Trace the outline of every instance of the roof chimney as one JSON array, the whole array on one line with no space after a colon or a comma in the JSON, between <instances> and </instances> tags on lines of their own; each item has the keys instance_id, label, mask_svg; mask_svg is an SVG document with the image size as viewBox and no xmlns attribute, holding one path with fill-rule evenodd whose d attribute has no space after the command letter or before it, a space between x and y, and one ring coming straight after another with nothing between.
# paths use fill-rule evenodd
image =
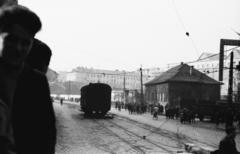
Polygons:
<instances>
[{"instance_id":1,"label":"roof chimney","mask_svg":"<svg viewBox=\"0 0 240 154\"><path fill-rule=\"evenodd\" d=\"M192 75L194 67L195 66L190 66L190 75Z\"/></svg>"},{"instance_id":2,"label":"roof chimney","mask_svg":"<svg viewBox=\"0 0 240 154\"><path fill-rule=\"evenodd\" d=\"M182 65L185 63L181 62L181 66Z\"/></svg>"}]
</instances>

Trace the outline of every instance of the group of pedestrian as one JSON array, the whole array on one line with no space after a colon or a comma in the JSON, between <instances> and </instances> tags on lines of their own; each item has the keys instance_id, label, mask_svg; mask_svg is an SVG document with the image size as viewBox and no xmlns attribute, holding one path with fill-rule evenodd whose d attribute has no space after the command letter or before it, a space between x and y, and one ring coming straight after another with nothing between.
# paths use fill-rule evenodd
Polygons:
<instances>
[{"instance_id":1,"label":"group of pedestrian","mask_svg":"<svg viewBox=\"0 0 240 154\"><path fill-rule=\"evenodd\" d=\"M192 124L190 123L195 123L195 113L196 112L185 109L181 109L180 111L179 109L180 121L182 123L187 123Z\"/></svg>"},{"instance_id":2,"label":"group of pedestrian","mask_svg":"<svg viewBox=\"0 0 240 154\"><path fill-rule=\"evenodd\" d=\"M51 99L48 82L46 74L52 53L49 47L41 41L35 38L35 35L41 30L42 24L40 18L32 11L26 7L12 3L4 4L0 9L0 88L0 154L55 154L56 136L55 116Z\"/></svg>"},{"instance_id":3,"label":"group of pedestrian","mask_svg":"<svg viewBox=\"0 0 240 154\"><path fill-rule=\"evenodd\" d=\"M176 107L165 107L165 114L166 118L170 119L174 119L174 118L178 119L179 117L179 109L176 105Z\"/></svg>"},{"instance_id":4,"label":"group of pedestrian","mask_svg":"<svg viewBox=\"0 0 240 154\"><path fill-rule=\"evenodd\" d=\"M225 123L225 126L226 128L230 126L233 126L233 123L237 123L237 124L239 127L240 130L240 112L239 108L238 110L233 110L229 109L227 110L223 110L220 112L216 112L215 115L214 119L217 127L220 123Z\"/></svg>"},{"instance_id":5,"label":"group of pedestrian","mask_svg":"<svg viewBox=\"0 0 240 154\"><path fill-rule=\"evenodd\" d=\"M164 114L163 113L164 109L163 105L161 105L158 103L147 103L147 110L150 111L150 112L153 116L154 108L157 107L158 107L158 115Z\"/></svg>"},{"instance_id":6,"label":"group of pedestrian","mask_svg":"<svg viewBox=\"0 0 240 154\"><path fill-rule=\"evenodd\" d=\"M115 108L119 110L117 111L121 111L122 108L124 108L124 104L123 101L116 101L115 104Z\"/></svg>"},{"instance_id":7,"label":"group of pedestrian","mask_svg":"<svg viewBox=\"0 0 240 154\"><path fill-rule=\"evenodd\" d=\"M146 104L142 104L139 102L129 102L125 104L125 108L127 108L129 112L129 114L142 114L146 113L146 108L147 108Z\"/></svg>"}]
</instances>

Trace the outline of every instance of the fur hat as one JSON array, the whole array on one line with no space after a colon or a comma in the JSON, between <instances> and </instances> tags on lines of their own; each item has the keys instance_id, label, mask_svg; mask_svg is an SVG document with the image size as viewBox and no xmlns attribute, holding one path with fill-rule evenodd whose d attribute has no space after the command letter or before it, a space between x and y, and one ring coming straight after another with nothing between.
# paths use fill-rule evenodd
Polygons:
<instances>
[{"instance_id":1,"label":"fur hat","mask_svg":"<svg viewBox=\"0 0 240 154\"><path fill-rule=\"evenodd\" d=\"M35 69L37 69L37 67L41 64L46 63L44 64L49 65L52 54L52 52L49 46L41 41L35 38L33 42L33 45L31 50L29 54L25 60L26 63L31 67Z\"/></svg>"},{"instance_id":2,"label":"fur hat","mask_svg":"<svg viewBox=\"0 0 240 154\"><path fill-rule=\"evenodd\" d=\"M235 131L237 130L233 127L227 127L225 131L227 135L228 133L228 135Z\"/></svg>"}]
</instances>

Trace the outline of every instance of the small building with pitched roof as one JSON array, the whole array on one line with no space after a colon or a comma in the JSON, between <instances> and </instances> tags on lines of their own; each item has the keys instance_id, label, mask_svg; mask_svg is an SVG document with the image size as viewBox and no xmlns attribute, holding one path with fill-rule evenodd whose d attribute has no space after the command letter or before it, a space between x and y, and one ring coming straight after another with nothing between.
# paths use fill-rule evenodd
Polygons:
<instances>
[{"instance_id":1,"label":"small building with pitched roof","mask_svg":"<svg viewBox=\"0 0 240 154\"><path fill-rule=\"evenodd\" d=\"M171 108L179 105L179 101L182 99L206 100L220 100L220 91L222 83L213 79L212 78L197 70L192 66L187 65L182 63L182 64L174 67L163 73L159 76L148 82L144 84L145 86L145 101L151 103L159 103L164 106L168 104Z\"/></svg>"}]
</instances>

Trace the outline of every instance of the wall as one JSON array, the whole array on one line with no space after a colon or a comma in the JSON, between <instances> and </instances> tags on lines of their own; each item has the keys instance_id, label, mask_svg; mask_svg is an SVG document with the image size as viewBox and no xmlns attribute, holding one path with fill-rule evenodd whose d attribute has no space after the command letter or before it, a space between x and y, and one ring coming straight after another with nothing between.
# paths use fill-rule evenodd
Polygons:
<instances>
[{"instance_id":1,"label":"wall","mask_svg":"<svg viewBox=\"0 0 240 154\"><path fill-rule=\"evenodd\" d=\"M169 85L169 105L174 107L179 105L179 100L182 99L187 99L204 100L219 100L220 98L220 85L210 84L195 83L181 82L170 82Z\"/></svg>"},{"instance_id":2,"label":"wall","mask_svg":"<svg viewBox=\"0 0 240 154\"><path fill-rule=\"evenodd\" d=\"M168 103L169 97L168 99L169 95L169 84L167 83L161 83L163 84L156 85L157 97L157 103L158 103L164 106Z\"/></svg>"}]
</instances>

